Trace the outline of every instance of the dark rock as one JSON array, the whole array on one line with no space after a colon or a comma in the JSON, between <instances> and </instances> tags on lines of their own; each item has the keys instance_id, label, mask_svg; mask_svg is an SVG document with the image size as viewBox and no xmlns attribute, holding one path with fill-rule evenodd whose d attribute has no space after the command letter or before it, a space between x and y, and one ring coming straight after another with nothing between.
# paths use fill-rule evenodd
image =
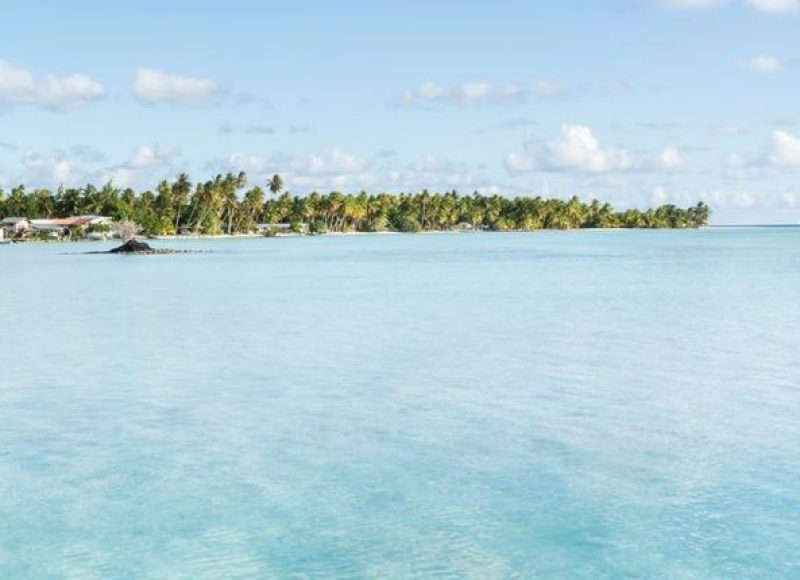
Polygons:
<instances>
[{"instance_id":1,"label":"dark rock","mask_svg":"<svg viewBox=\"0 0 800 580\"><path fill-rule=\"evenodd\" d=\"M129 254L140 253L138 254L147 253L157 253L154 249L146 243L131 239L120 246L109 251L109 253L124 253Z\"/></svg>"}]
</instances>

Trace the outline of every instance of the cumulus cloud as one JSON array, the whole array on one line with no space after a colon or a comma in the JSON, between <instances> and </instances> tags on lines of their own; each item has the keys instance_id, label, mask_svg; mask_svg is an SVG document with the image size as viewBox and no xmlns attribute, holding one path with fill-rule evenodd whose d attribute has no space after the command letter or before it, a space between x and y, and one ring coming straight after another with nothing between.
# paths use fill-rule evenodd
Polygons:
<instances>
[{"instance_id":1,"label":"cumulus cloud","mask_svg":"<svg viewBox=\"0 0 800 580\"><path fill-rule=\"evenodd\" d=\"M666 147L656 159L655 167L667 171L675 171L680 170L686 167L686 163L680 151L675 147Z\"/></svg>"},{"instance_id":2,"label":"cumulus cloud","mask_svg":"<svg viewBox=\"0 0 800 580\"><path fill-rule=\"evenodd\" d=\"M567 125L562 130L562 135L547 144L550 163L556 167L574 168L585 172L603 172L613 170L622 170L630 168L632 163L629 153L625 149L607 148L601 148L591 129L585 126L573 125Z\"/></svg>"},{"instance_id":3,"label":"cumulus cloud","mask_svg":"<svg viewBox=\"0 0 800 580\"><path fill-rule=\"evenodd\" d=\"M780 70L781 66L780 60L774 56L762 55L758 55L750 59L740 62L741 66L755 72L767 74L776 72Z\"/></svg>"},{"instance_id":4,"label":"cumulus cloud","mask_svg":"<svg viewBox=\"0 0 800 580\"><path fill-rule=\"evenodd\" d=\"M160 181L178 173L177 160L180 154L176 149L164 144L156 144L154 145L143 145L135 149L127 161L100 170L98 181L112 181L119 187L130 187L138 189L153 188Z\"/></svg>"},{"instance_id":5,"label":"cumulus cloud","mask_svg":"<svg viewBox=\"0 0 800 580\"><path fill-rule=\"evenodd\" d=\"M350 173L350 174L363 172L367 167L367 162L359 156L337 149L333 149L322 153L313 153L300 157L295 165L296 168L305 173L312 175L332 175L344 173Z\"/></svg>"},{"instance_id":6,"label":"cumulus cloud","mask_svg":"<svg viewBox=\"0 0 800 580\"><path fill-rule=\"evenodd\" d=\"M476 176L474 170L464 163L445 159L436 156L430 155L424 158L421 163L414 163L399 167L392 167L387 170L386 175L389 183L393 186L397 186L402 188L415 189L422 187L433 188L454 188L473 187L476 183Z\"/></svg>"},{"instance_id":7,"label":"cumulus cloud","mask_svg":"<svg viewBox=\"0 0 800 580\"><path fill-rule=\"evenodd\" d=\"M688 169L689 165L680 150L674 146L668 146L657 153L639 153L635 155L625 148L601 145L591 128L583 125L570 124L562 126L559 134L553 138L536 140L528 142L523 151L510 154L505 159L505 167L512 175L537 171L575 172L592 175L628 172L676 172Z\"/></svg>"},{"instance_id":8,"label":"cumulus cloud","mask_svg":"<svg viewBox=\"0 0 800 580\"><path fill-rule=\"evenodd\" d=\"M256 181L262 180L277 172L283 177L287 188L301 194L314 190L325 190L334 189L351 191L363 188L390 191L416 190L421 188L438 189L473 189L478 187L485 192L498 191L497 187L481 175L482 167L473 167L463 162L446 159L432 155L426 156L419 162L401 163L394 152L378 152L371 160L340 149L331 149L326 151L297 155L277 153L266 155L235 152L226 159L208 168L217 171L246 171Z\"/></svg>"},{"instance_id":9,"label":"cumulus cloud","mask_svg":"<svg viewBox=\"0 0 800 580\"><path fill-rule=\"evenodd\" d=\"M740 187L735 187L728 189L715 188L694 190L682 188L670 188L662 186L658 186L653 188L649 197L649 203L654 206L666 204L673 204L681 206L687 206L695 204L698 200L702 200L716 211L723 210L745 210L754 208L780 210L796 208L800 203L800 195L790 189L782 189L767 191L757 191Z\"/></svg>"},{"instance_id":10,"label":"cumulus cloud","mask_svg":"<svg viewBox=\"0 0 800 580\"><path fill-rule=\"evenodd\" d=\"M37 80L30 71L0 59L0 102L12 105L33 105L52 110L61 111L84 106L103 98L106 94L103 86L86 75L76 73L63 77L47 75Z\"/></svg>"},{"instance_id":11,"label":"cumulus cloud","mask_svg":"<svg viewBox=\"0 0 800 580\"><path fill-rule=\"evenodd\" d=\"M563 125L559 135L542 143L531 143L524 152L510 154L505 161L506 169L513 173L529 172L537 169L550 170L571 170L588 173L597 173L628 170L633 167L633 161L629 152L624 149L612 147L602 148L590 127L580 125Z\"/></svg>"},{"instance_id":12,"label":"cumulus cloud","mask_svg":"<svg viewBox=\"0 0 800 580\"><path fill-rule=\"evenodd\" d=\"M769 162L776 167L793 167L800 166L800 138L786 131L774 131L772 135L771 151L769 155Z\"/></svg>"},{"instance_id":13,"label":"cumulus cloud","mask_svg":"<svg viewBox=\"0 0 800 580\"><path fill-rule=\"evenodd\" d=\"M135 74L133 87L134 93L141 102L148 104L169 104L193 107L211 107L221 103L226 94L219 84L208 78L185 76L169 73L149 68L138 68Z\"/></svg>"},{"instance_id":14,"label":"cumulus cloud","mask_svg":"<svg viewBox=\"0 0 800 580\"><path fill-rule=\"evenodd\" d=\"M409 106L425 104L452 104L464 106L521 102L530 98L549 99L563 98L568 94L567 89L556 81L541 79L525 85L511 85L498 87L486 82L471 82L458 86L453 87L431 82L426 83L416 89L406 92L401 96L400 105Z\"/></svg>"},{"instance_id":15,"label":"cumulus cloud","mask_svg":"<svg viewBox=\"0 0 800 580\"><path fill-rule=\"evenodd\" d=\"M296 187L301 189L366 187L375 182L374 176L371 172L369 162L358 155L334 148L326 151L298 155L276 154L267 155L233 152L223 164L227 170L246 172L260 178L279 172L288 188Z\"/></svg>"},{"instance_id":16,"label":"cumulus cloud","mask_svg":"<svg viewBox=\"0 0 800 580\"><path fill-rule=\"evenodd\" d=\"M91 183L96 185L109 181L120 187L132 187L136 189L152 188L163 179L169 178L178 173L178 162L180 155L176 149L162 144L140 146L133 151L128 159L118 163L107 164L105 156L88 146L81 145L62 150L56 150L48 153L29 150L22 155L19 165L19 172L13 175L12 183L22 183L30 187L45 187L53 189L62 185L66 187L78 187Z\"/></svg>"},{"instance_id":17,"label":"cumulus cloud","mask_svg":"<svg viewBox=\"0 0 800 580\"><path fill-rule=\"evenodd\" d=\"M34 184L38 186L49 186L58 185L75 186L81 184L87 176L85 171L76 160L65 155L49 156L33 151L26 151L21 160L23 170L21 178L21 182L28 184Z\"/></svg>"},{"instance_id":18,"label":"cumulus cloud","mask_svg":"<svg viewBox=\"0 0 800 580\"><path fill-rule=\"evenodd\" d=\"M757 10L769 13L787 13L797 11L800 6L800 0L748 0L748 3Z\"/></svg>"},{"instance_id":19,"label":"cumulus cloud","mask_svg":"<svg viewBox=\"0 0 800 580\"><path fill-rule=\"evenodd\" d=\"M170 163L175 155L175 150L167 145L159 144L155 146L143 145L136 149L131 160L132 167L148 167L159 164Z\"/></svg>"}]
</instances>

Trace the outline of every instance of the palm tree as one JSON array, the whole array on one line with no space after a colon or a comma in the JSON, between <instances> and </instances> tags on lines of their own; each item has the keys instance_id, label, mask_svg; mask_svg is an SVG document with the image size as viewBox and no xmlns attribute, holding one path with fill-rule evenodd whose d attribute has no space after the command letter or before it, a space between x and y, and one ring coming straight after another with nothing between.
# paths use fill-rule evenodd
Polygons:
<instances>
[{"instance_id":1,"label":"palm tree","mask_svg":"<svg viewBox=\"0 0 800 580\"><path fill-rule=\"evenodd\" d=\"M703 201L688 209L667 205L643 211L634 209L617 212L608 204L595 200L586 205L576 196L567 201L529 197L506 198L499 195L485 196L477 193L461 198L456 191L438 192L424 190L419 193L384 194L370 195L364 191L352 196L333 191L324 196L314 192L306 197L294 197L284 191L281 177L276 173L267 183L271 196L266 201L264 189L253 187L242 197L239 192L246 186L248 176L242 171L237 174L216 175L213 179L197 185L192 195L192 182L184 172L172 183L163 180L157 187L157 196L149 190L138 194L129 188L121 192L109 181L99 189L90 183L80 189L59 187L54 195L45 188L29 192L22 186L14 187L7 198L0 191L0 216L19 215L31 218L93 213L137 221L146 233L160 233L177 230L181 222L208 233L220 232L220 223L224 223L228 234L251 230L256 219L265 219L271 222L305 220L315 231L351 229L375 231L385 229L387 225L402 231L411 231L452 228L459 220L496 230L553 228L564 229L580 227L675 228L698 227L708 224L710 209Z\"/></svg>"},{"instance_id":2,"label":"palm tree","mask_svg":"<svg viewBox=\"0 0 800 580\"><path fill-rule=\"evenodd\" d=\"M35 215L41 216L47 218L52 217L55 207L53 198L49 190L45 189L38 189L34 192L35 208Z\"/></svg>"},{"instance_id":3,"label":"palm tree","mask_svg":"<svg viewBox=\"0 0 800 580\"><path fill-rule=\"evenodd\" d=\"M264 192L259 186L255 186L246 193L244 197L244 204L251 223L256 223L264 204Z\"/></svg>"},{"instance_id":4,"label":"palm tree","mask_svg":"<svg viewBox=\"0 0 800 580\"><path fill-rule=\"evenodd\" d=\"M267 183L269 191L272 195L276 195L282 191L284 186L282 178L277 173L270 178Z\"/></svg>"},{"instance_id":5,"label":"palm tree","mask_svg":"<svg viewBox=\"0 0 800 580\"><path fill-rule=\"evenodd\" d=\"M573 228L579 228L583 225L584 219L585 209L579 198L577 196L573 196L563 209L565 214L568 227Z\"/></svg>"},{"instance_id":6,"label":"palm tree","mask_svg":"<svg viewBox=\"0 0 800 580\"><path fill-rule=\"evenodd\" d=\"M173 184L172 189L174 206L175 222L174 226L176 233L179 231L181 216L184 208L187 204L189 200L189 196L192 188L192 184L187 173L180 173Z\"/></svg>"},{"instance_id":7,"label":"palm tree","mask_svg":"<svg viewBox=\"0 0 800 580\"><path fill-rule=\"evenodd\" d=\"M226 215L227 219L227 234L231 235L233 228L233 222L238 206L238 199L236 194L237 190L241 184L246 183L246 179L242 179L243 172L237 177L229 173L226 176L221 185L221 206L220 204L221 213Z\"/></svg>"},{"instance_id":8,"label":"palm tree","mask_svg":"<svg viewBox=\"0 0 800 580\"><path fill-rule=\"evenodd\" d=\"M174 210L174 206L173 189L170 183L163 179L157 186L158 195L156 197L155 205L160 217L169 219L170 223L172 223L172 213Z\"/></svg>"}]
</instances>

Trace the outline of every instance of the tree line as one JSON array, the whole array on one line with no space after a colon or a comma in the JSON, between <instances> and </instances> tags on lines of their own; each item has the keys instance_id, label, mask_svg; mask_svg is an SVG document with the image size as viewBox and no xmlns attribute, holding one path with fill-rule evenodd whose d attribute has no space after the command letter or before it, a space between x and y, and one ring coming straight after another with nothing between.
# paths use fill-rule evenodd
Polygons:
<instances>
[{"instance_id":1,"label":"tree line","mask_svg":"<svg viewBox=\"0 0 800 580\"><path fill-rule=\"evenodd\" d=\"M282 178L276 174L263 185L248 186L246 173L217 175L212 179L194 184L184 172L172 181L162 180L155 189L137 193L132 188L120 188L109 182L99 187L89 184L81 188L37 189L29 191L22 185L5 192L0 187L0 217L19 216L34 219L94 214L137 223L145 235L168 235L177 233L230 234L253 232L259 223L289 223L297 232L304 223L311 232L383 231L388 230L407 232L469 228L499 231L594 228L694 228L707 225L711 209L702 202L687 208L665 205L645 210L631 209L617 211L609 204L594 200L587 203L576 197L567 200L536 197L505 197L498 195L460 195L455 191L437 193L426 190L416 193L345 194L335 191L325 194L313 192L305 196L294 196L284 191Z\"/></svg>"}]
</instances>

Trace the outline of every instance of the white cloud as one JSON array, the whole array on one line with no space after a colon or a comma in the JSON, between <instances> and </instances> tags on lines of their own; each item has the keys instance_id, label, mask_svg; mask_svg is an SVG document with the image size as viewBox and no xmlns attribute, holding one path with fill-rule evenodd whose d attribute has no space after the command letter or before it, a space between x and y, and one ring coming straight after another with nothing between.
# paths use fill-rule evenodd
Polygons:
<instances>
[{"instance_id":1,"label":"white cloud","mask_svg":"<svg viewBox=\"0 0 800 580\"><path fill-rule=\"evenodd\" d=\"M520 102L530 98L550 99L563 98L568 94L565 87L552 80L540 79L525 85L511 85L500 87L494 86L486 82L471 82L455 87L451 87L432 82L425 83L417 89L405 92L400 99L401 105L408 106L423 104L453 104L465 106Z\"/></svg>"},{"instance_id":2,"label":"white cloud","mask_svg":"<svg viewBox=\"0 0 800 580\"><path fill-rule=\"evenodd\" d=\"M136 149L132 157L130 164L134 167L147 167L160 164L170 163L176 153L171 147L161 144L154 146L143 145Z\"/></svg>"},{"instance_id":3,"label":"white cloud","mask_svg":"<svg viewBox=\"0 0 800 580\"><path fill-rule=\"evenodd\" d=\"M702 193L699 197L713 207L749 208L758 205L764 205L765 199L763 196L758 196L753 193L746 190L720 190L716 189Z\"/></svg>"},{"instance_id":4,"label":"white cloud","mask_svg":"<svg viewBox=\"0 0 800 580\"><path fill-rule=\"evenodd\" d=\"M656 159L655 167L667 171L676 171L682 169L687 165L682 155L678 149L674 147L666 147Z\"/></svg>"},{"instance_id":5,"label":"white cloud","mask_svg":"<svg viewBox=\"0 0 800 580\"><path fill-rule=\"evenodd\" d=\"M244 171L260 179L277 172L283 177L288 189L295 187L303 189L367 187L375 181L368 162L359 156L339 149L331 149L326 151L294 156L283 154L264 155L235 152L230 155L224 165L228 169L236 171Z\"/></svg>"},{"instance_id":6,"label":"white cloud","mask_svg":"<svg viewBox=\"0 0 800 580\"><path fill-rule=\"evenodd\" d=\"M742 66L755 72L767 74L776 72L780 70L781 66L780 60L773 56L763 55L759 55L741 62L741 66Z\"/></svg>"},{"instance_id":7,"label":"white cloud","mask_svg":"<svg viewBox=\"0 0 800 580\"><path fill-rule=\"evenodd\" d=\"M748 0L747 2L757 10L769 13L787 13L797 11L800 6L800 0Z\"/></svg>"},{"instance_id":8,"label":"white cloud","mask_svg":"<svg viewBox=\"0 0 800 580\"><path fill-rule=\"evenodd\" d=\"M711 206L712 210L725 209L744 209L757 207L764 208L776 208L791 207L790 203L793 199L792 195L785 192L779 194L767 193L759 193L740 188L730 189L712 189L692 191L688 189L669 189L662 186L653 188L649 200L650 204L654 206L668 204L674 204L680 206L690 206L701 200Z\"/></svg>"},{"instance_id":9,"label":"white cloud","mask_svg":"<svg viewBox=\"0 0 800 580\"><path fill-rule=\"evenodd\" d=\"M86 75L76 73L63 77L58 77L47 75L40 79L35 78L30 71L16 66L4 60L0 60L0 102L15 105L34 105L53 110L65 110L87 105L104 97L106 92L103 86Z\"/></svg>"},{"instance_id":10,"label":"white cloud","mask_svg":"<svg viewBox=\"0 0 800 580\"><path fill-rule=\"evenodd\" d=\"M523 152L521 153L512 153L507 156L504 163L507 170L512 173L523 173L533 171L537 169L539 165L537 158L534 154L527 152Z\"/></svg>"},{"instance_id":11,"label":"white cloud","mask_svg":"<svg viewBox=\"0 0 800 580\"><path fill-rule=\"evenodd\" d=\"M137 189L153 189L159 181L174 176L178 171L176 163L179 153L175 148L162 144L142 145L133 151L128 161L109 167L101 169L97 181L102 182L111 180L119 187L131 187Z\"/></svg>"},{"instance_id":12,"label":"white cloud","mask_svg":"<svg viewBox=\"0 0 800 580\"><path fill-rule=\"evenodd\" d=\"M769 160L772 165L779 167L783 167L800 166L800 139L794 135L785 131L774 131L772 135L772 145Z\"/></svg>"},{"instance_id":13,"label":"white cloud","mask_svg":"<svg viewBox=\"0 0 800 580\"><path fill-rule=\"evenodd\" d=\"M135 74L133 89L137 98L146 104L155 104L164 103L194 107L208 107L217 105L224 99L224 90L214 81L208 78L184 76L168 73L148 68L138 68Z\"/></svg>"},{"instance_id":14,"label":"white cloud","mask_svg":"<svg viewBox=\"0 0 800 580\"><path fill-rule=\"evenodd\" d=\"M363 173L369 167L365 160L353 154L337 149L332 149L325 152L294 156L280 154L264 156L235 152L229 156L228 162L234 169L261 173L284 172L289 171L297 175L328 176L340 174L348 174Z\"/></svg>"},{"instance_id":15,"label":"white cloud","mask_svg":"<svg viewBox=\"0 0 800 580\"><path fill-rule=\"evenodd\" d=\"M452 188L471 187L475 186L478 180L473 170L464 163L443 159L436 156L428 155L423 159L422 163L405 165L401 167L392 167L387 172L387 178L392 185L410 189L427 188Z\"/></svg>"},{"instance_id":16,"label":"white cloud","mask_svg":"<svg viewBox=\"0 0 800 580\"><path fill-rule=\"evenodd\" d=\"M652 206L659 206L664 204L668 201L668 196L664 187L662 186L658 186L653 189L650 199Z\"/></svg>"},{"instance_id":17,"label":"white cloud","mask_svg":"<svg viewBox=\"0 0 800 580\"><path fill-rule=\"evenodd\" d=\"M264 155L235 152L222 162L207 168L216 171L246 171L254 182L263 180L274 173L279 173L284 179L287 188L297 194L304 194L312 190L325 190L334 189L352 191L363 188L373 190L377 187L384 191L405 191L426 188L433 190L459 189L470 190L478 187L485 192L500 191L495 184L491 183L481 175L482 167L473 167L463 162L450 160L430 155L415 163L399 163L394 156L378 156L374 159L367 160L355 154L338 149L300 155L275 154Z\"/></svg>"},{"instance_id":18,"label":"white cloud","mask_svg":"<svg viewBox=\"0 0 800 580\"><path fill-rule=\"evenodd\" d=\"M605 149L601 148L591 129L585 126L575 125L567 125L562 128L562 133L560 137L547 143L547 148L550 163L556 167L572 168L588 172L604 172L614 170L621 170L630 168L632 164L630 156L626 150L613 148Z\"/></svg>"},{"instance_id":19,"label":"white cloud","mask_svg":"<svg viewBox=\"0 0 800 580\"><path fill-rule=\"evenodd\" d=\"M505 168L512 173L525 173L537 170L548 171L573 171L590 175L629 172L676 172L688 169L689 165L680 150L674 146L669 146L657 153L642 153L635 156L626 148L601 146L592 129L582 125L563 125L559 135L553 138L528 142L524 151L510 154L505 158Z\"/></svg>"},{"instance_id":20,"label":"white cloud","mask_svg":"<svg viewBox=\"0 0 800 580\"><path fill-rule=\"evenodd\" d=\"M311 175L323 175L348 174L361 173L367 168L367 164L365 160L353 154L337 149L333 149L322 153L314 153L301 157L295 165L296 169Z\"/></svg>"},{"instance_id":21,"label":"white cloud","mask_svg":"<svg viewBox=\"0 0 800 580\"><path fill-rule=\"evenodd\" d=\"M547 170L572 170L589 173L597 173L627 170L633 168L633 161L628 151L620 148L602 148L590 128L582 125L564 125L559 136L529 148L524 153L513 153L506 158L505 166L512 173L527 172L539 168Z\"/></svg>"},{"instance_id":22,"label":"white cloud","mask_svg":"<svg viewBox=\"0 0 800 580\"><path fill-rule=\"evenodd\" d=\"M58 185L74 186L79 184L85 179L85 174L74 159L64 156L49 157L33 151L28 151L22 156L23 178L25 184L31 183L49 186Z\"/></svg>"}]
</instances>

